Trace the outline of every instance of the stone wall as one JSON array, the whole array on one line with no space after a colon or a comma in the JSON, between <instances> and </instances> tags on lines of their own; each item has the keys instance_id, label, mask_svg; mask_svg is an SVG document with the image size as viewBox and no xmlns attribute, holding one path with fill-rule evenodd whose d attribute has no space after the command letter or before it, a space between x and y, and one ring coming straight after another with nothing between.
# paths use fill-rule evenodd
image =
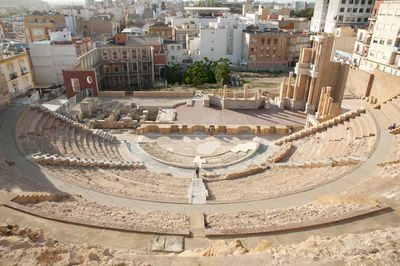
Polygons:
<instances>
[{"instance_id":1,"label":"stone wall","mask_svg":"<svg viewBox=\"0 0 400 266\"><path fill-rule=\"evenodd\" d=\"M133 93L133 97L152 97L156 98L161 97L159 98L166 97L193 97L193 92L184 92L166 91L134 91Z\"/></svg>"},{"instance_id":2,"label":"stone wall","mask_svg":"<svg viewBox=\"0 0 400 266\"><path fill-rule=\"evenodd\" d=\"M400 93L400 77L394 76L390 74L384 72L377 69L374 69L373 73L374 77L371 89L371 92L369 96L373 96L377 98L379 103L386 99L391 97L395 94Z\"/></svg>"},{"instance_id":3,"label":"stone wall","mask_svg":"<svg viewBox=\"0 0 400 266\"><path fill-rule=\"evenodd\" d=\"M209 100L211 105L215 105L220 107L224 109L257 109L264 106L265 101L264 97L260 99L240 99L222 98L215 96L209 95Z\"/></svg>"},{"instance_id":4,"label":"stone wall","mask_svg":"<svg viewBox=\"0 0 400 266\"><path fill-rule=\"evenodd\" d=\"M125 97L125 91L99 91L98 93L98 97Z\"/></svg>"},{"instance_id":5,"label":"stone wall","mask_svg":"<svg viewBox=\"0 0 400 266\"><path fill-rule=\"evenodd\" d=\"M367 72L356 68L351 68L347 79L346 86L346 90L359 97L368 97L372 96L378 99L379 103L392 96L397 93L400 93L400 77L394 76L385 72L375 69L373 70L373 74Z\"/></svg>"},{"instance_id":6,"label":"stone wall","mask_svg":"<svg viewBox=\"0 0 400 266\"><path fill-rule=\"evenodd\" d=\"M365 97L369 96L369 94L373 80L373 75L357 68L350 68L349 71L348 77L346 82L345 89L352 94L358 97Z\"/></svg>"}]
</instances>

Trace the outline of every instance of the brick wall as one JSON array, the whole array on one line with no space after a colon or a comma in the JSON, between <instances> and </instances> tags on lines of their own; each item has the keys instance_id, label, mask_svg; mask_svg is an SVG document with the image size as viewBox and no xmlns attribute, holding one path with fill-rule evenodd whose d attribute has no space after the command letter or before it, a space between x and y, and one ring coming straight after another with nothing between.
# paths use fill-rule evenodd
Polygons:
<instances>
[{"instance_id":1,"label":"brick wall","mask_svg":"<svg viewBox=\"0 0 400 266\"><path fill-rule=\"evenodd\" d=\"M93 96L97 96L98 90L95 71L93 70L63 70L63 74L64 82L66 89L66 94L68 98L70 98L77 94L79 92L74 91L72 84L72 79L76 79L80 81L79 82L80 91L87 89L91 89L93 92Z\"/></svg>"}]
</instances>

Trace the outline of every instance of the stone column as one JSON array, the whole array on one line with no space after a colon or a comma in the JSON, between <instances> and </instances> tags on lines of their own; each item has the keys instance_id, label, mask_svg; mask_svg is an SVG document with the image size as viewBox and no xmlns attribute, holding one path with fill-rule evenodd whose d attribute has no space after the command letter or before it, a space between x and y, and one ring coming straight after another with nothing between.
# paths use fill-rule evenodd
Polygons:
<instances>
[{"instance_id":1,"label":"stone column","mask_svg":"<svg viewBox=\"0 0 400 266\"><path fill-rule=\"evenodd\" d=\"M310 86L309 94L308 95L307 104L311 105L312 104L312 100L314 92L315 85L316 79L317 78L312 78Z\"/></svg>"},{"instance_id":2,"label":"stone column","mask_svg":"<svg viewBox=\"0 0 400 266\"><path fill-rule=\"evenodd\" d=\"M324 115L329 115L330 113L331 107L333 102L333 98L331 97L329 97L328 101L326 102L328 102L326 110L324 110Z\"/></svg>"},{"instance_id":3,"label":"stone column","mask_svg":"<svg viewBox=\"0 0 400 266\"><path fill-rule=\"evenodd\" d=\"M248 86L249 85L245 84L244 89L244 98L246 101L247 98L248 90Z\"/></svg>"},{"instance_id":4,"label":"stone column","mask_svg":"<svg viewBox=\"0 0 400 266\"><path fill-rule=\"evenodd\" d=\"M284 99L286 95L286 88L287 78L285 77L283 77L283 80L281 84L280 95L280 100L283 101L284 101Z\"/></svg>"},{"instance_id":5,"label":"stone column","mask_svg":"<svg viewBox=\"0 0 400 266\"><path fill-rule=\"evenodd\" d=\"M216 90L214 88L212 91L212 95L215 96L216 96Z\"/></svg>"},{"instance_id":6,"label":"stone column","mask_svg":"<svg viewBox=\"0 0 400 266\"><path fill-rule=\"evenodd\" d=\"M293 76L293 72L291 72L289 73L288 86L287 93L286 97L290 99L292 98L293 91L292 82Z\"/></svg>"},{"instance_id":7,"label":"stone column","mask_svg":"<svg viewBox=\"0 0 400 266\"><path fill-rule=\"evenodd\" d=\"M305 101L308 95L308 93L310 89L310 83L311 77L309 76L307 76L306 84L304 92L304 99Z\"/></svg>"},{"instance_id":8,"label":"stone column","mask_svg":"<svg viewBox=\"0 0 400 266\"><path fill-rule=\"evenodd\" d=\"M219 97L221 97L222 99L223 94L222 89L219 89Z\"/></svg>"},{"instance_id":9,"label":"stone column","mask_svg":"<svg viewBox=\"0 0 400 266\"><path fill-rule=\"evenodd\" d=\"M324 116L328 113L329 105L329 98L331 98L330 95L331 91L331 87L327 87L324 99L323 108L321 114L323 116Z\"/></svg>"},{"instance_id":10,"label":"stone column","mask_svg":"<svg viewBox=\"0 0 400 266\"><path fill-rule=\"evenodd\" d=\"M224 98L227 98L227 85L224 85L224 93L223 91L224 95Z\"/></svg>"},{"instance_id":11,"label":"stone column","mask_svg":"<svg viewBox=\"0 0 400 266\"><path fill-rule=\"evenodd\" d=\"M262 95L262 90L260 89L258 89L258 99L261 99Z\"/></svg>"},{"instance_id":12,"label":"stone column","mask_svg":"<svg viewBox=\"0 0 400 266\"><path fill-rule=\"evenodd\" d=\"M322 113L323 108L324 104L325 96L326 92L326 88L324 87L323 86L321 93L318 107L317 112L317 116L320 116Z\"/></svg>"},{"instance_id":13,"label":"stone column","mask_svg":"<svg viewBox=\"0 0 400 266\"><path fill-rule=\"evenodd\" d=\"M237 100L237 96L238 96L236 91L235 93L234 91L234 99Z\"/></svg>"}]
</instances>

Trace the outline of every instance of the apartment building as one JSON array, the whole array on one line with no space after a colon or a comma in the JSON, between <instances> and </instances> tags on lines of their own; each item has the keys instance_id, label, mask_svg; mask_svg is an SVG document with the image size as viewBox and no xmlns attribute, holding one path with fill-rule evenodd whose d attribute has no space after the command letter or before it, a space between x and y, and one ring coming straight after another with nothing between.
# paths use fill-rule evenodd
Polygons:
<instances>
[{"instance_id":1,"label":"apartment building","mask_svg":"<svg viewBox=\"0 0 400 266\"><path fill-rule=\"evenodd\" d=\"M206 57L211 60L217 60L221 58L228 58L232 63L237 64L241 63L242 45L242 37L245 26L240 24L222 24L218 23L211 27L201 28L200 30L199 37L190 39L188 43L189 47L189 53L194 60L200 60Z\"/></svg>"},{"instance_id":2,"label":"apartment building","mask_svg":"<svg viewBox=\"0 0 400 266\"><path fill-rule=\"evenodd\" d=\"M28 42L40 41L45 40L50 40L50 32L57 31L62 31L66 26L65 15L56 14L54 15L31 15L25 16L24 23L25 33L25 37Z\"/></svg>"},{"instance_id":3,"label":"apartment building","mask_svg":"<svg viewBox=\"0 0 400 266\"><path fill-rule=\"evenodd\" d=\"M310 37L308 34L302 33L293 33L275 30L273 31L262 31L246 30L243 35L243 48L242 52L243 58L242 62L246 63L249 69L283 69L289 66L294 66L298 59L301 47L311 47Z\"/></svg>"},{"instance_id":4,"label":"apartment building","mask_svg":"<svg viewBox=\"0 0 400 266\"><path fill-rule=\"evenodd\" d=\"M376 16L371 17L371 22L368 31L364 29L357 32L357 40L354 47L353 62L356 65L362 70L372 73L375 68L385 72L396 76L400 76L400 2L396 1L380 1L376 14Z\"/></svg>"},{"instance_id":5,"label":"apartment building","mask_svg":"<svg viewBox=\"0 0 400 266\"><path fill-rule=\"evenodd\" d=\"M30 54L36 87L49 87L53 85L64 84L63 71L65 69L69 69L76 61L78 57L86 53L92 49L92 43L90 38L80 39L72 39L71 33L66 30L62 32L54 32L50 33L51 41L38 41L30 43L29 47L30 49Z\"/></svg>"},{"instance_id":6,"label":"apartment building","mask_svg":"<svg viewBox=\"0 0 400 266\"><path fill-rule=\"evenodd\" d=\"M5 81L9 92L14 95L17 95L26 91L33 88L34 86L31 69L29 64L29 60L28 56L25 52L17 54L11 52L8 52L0 54L0 70L5 76Z\"/></svg>"},{"instance_id":7,"label":"apartment building","mask_svg":"<svg viewBox=\"0 0 400 266\"><path fill-rule=\"evenodd\" d=\"M135 88L144 88L152 86L153 82L160 76L160 73L165 65L165 54L162 48L162 40L158 37L129 37L124 46L120 45L106 46L94 49L77 58L76 64L67 70L63 70L63 74L67 97L72 97L81 91L87 89L92 90L94 96L97 96L98 91L107 90L125 90Z\"/></svg>"},{"instance_id":8,"label":"apartment building","mask_svg":"<svg viewBox=\"0 0 400 266\"><path fill-rule=\"evenodd\" d=\"M361 26L369 24L369 18L373 9L374 5L374 0L316 0L315 3L314 14L311 23L310 28L311 32L319 32L334 33L337 27L343 25Z\"/></svg>"},{"instance_id":9,"label":"apartment building","mask_svg":"<svg viewBox=\"0 0 400 266\"><path fill-rule=\"evenodd\" d=\"M158 36L162 38L164 40L173 40L173 28L163 23L162 23L159 22L149 26L148 32L148 36L153 37Z\"/></svg>"},{"instance_id":10,"label":"apartment building","mask_svg":"<svg viewBox=\"0 0 400 266\"><path fill-rule=\"evenodd\" d=\"M102 35L111 37L118 33L119 31L119 24L114 18L113 14L103 14L83 20L80 22L84 36L87 37L93 37L96 35Z\"/></svg>"}]
</instances>

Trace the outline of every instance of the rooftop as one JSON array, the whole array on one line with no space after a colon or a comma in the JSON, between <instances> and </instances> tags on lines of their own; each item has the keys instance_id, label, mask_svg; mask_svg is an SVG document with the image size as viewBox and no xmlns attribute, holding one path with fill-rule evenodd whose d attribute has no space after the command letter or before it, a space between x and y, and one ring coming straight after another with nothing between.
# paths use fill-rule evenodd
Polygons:
<instances>
[{"instance_id":1,"label":"rooftop","mask_svg":"<svg viewBox=\"0 0 400 266\"><path fill-rule=\"evenodd\" d=\"M127 46L133 46L150 45L161 45L162 43L162 41L160 37L137 37L129 36L129 37L125 44Z\"/></svg>"}]
</instances>

